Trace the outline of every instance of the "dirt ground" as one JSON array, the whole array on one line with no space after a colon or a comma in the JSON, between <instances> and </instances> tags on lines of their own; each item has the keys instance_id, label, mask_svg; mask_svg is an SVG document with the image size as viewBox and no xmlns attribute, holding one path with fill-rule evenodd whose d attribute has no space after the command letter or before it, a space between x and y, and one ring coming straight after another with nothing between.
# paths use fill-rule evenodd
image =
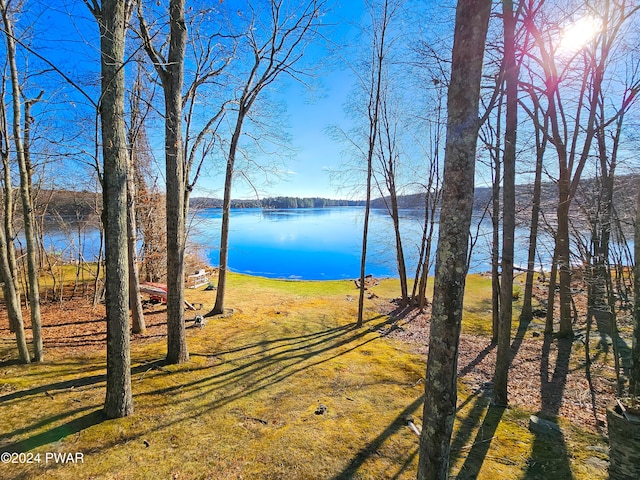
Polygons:
<instances>
[{"instance_id":1,"label":"dirt ground","mask_svg":"<svg viewBox=\"0 0 640 480\"><path fill-rule=\"evenodd\" d=\"M585 372L584 338L578 336L573 340L560 340L551 336L545 336L536 330L528 330L522 339L511 342L513 359L509 374L508 392L510 405L521 407L549 418L563 417L575 424L595 432L605 433L606 407L615 399L615 370L609 365L611 358L592 357L590 383ZM478 390L491 396L493 372L496 356L496 348L486 336L462 334L459 347L458 370L463 382L473 391ZM412 345L413 350L426 356L429 334L429 314L419 314L415 312L388 333L390 337L400 339Z\"/></svg>"}]
</instances>

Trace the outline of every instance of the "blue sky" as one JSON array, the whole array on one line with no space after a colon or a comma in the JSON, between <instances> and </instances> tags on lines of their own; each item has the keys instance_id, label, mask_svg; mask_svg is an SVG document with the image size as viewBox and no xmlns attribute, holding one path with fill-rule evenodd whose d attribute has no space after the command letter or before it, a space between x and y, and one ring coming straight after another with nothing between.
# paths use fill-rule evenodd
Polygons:
<instances>
[{"instance_id":1,"label":"blue sky","mask_svg":"<svg viewBox=\"0 0 640 480\"><path fill-rule=\"evenodd\" d=\"M345 146L331 137L328 132L329 127L337 127L347 130L354 124L345 111L345 103L354 90L355 75L347 64L368 49L368 42L360 27L369 21L364 0L328 0L333 6L322 20L326 27L322 33L336 45L348 44L350 48L336 48L337 54L330 55L328 47L316 45L307 49L303 62L308 66L319 66L311 69L314 77L311 90L284 78L277 81L272 99L284 106L284 118L291 147L281 178L271 177L269 183L256 182L261 197L282 195L344 198L349 195L332 184L330 171L340 170ZM95 102L99 96L99 47L97 25L86 6L78 0L29 0L18 20L19 30L32 32L32 48L55 64L62 71L84 89ZM95 108L56 73L50 72L43 75L37 75L30 79L31 89L26 96L34 95L44 87L47 101L38 104L36 113L68 123L68 127L49 134L51 143L65 144L74 159L65 169L58 168L59 177L73 185L79 170L78 165L91 160ZM223 178L221 174L223 161L221 153L208 164L192 195L222 196ZM156 169L161 184L164 170L163 129L161 121L154 121L149 132L156 161ZM239 179L234 184L233 198L255 198L255 191ZM31 60L31 68L43 68ZM73 140L66 139L72 133L79 136Z\"/></svg>"},{"instance_id":2,"label":"blue sky","mask_svg":"<svg viewBox=\"0 0 640 480\"><path fill-rule=\"evenodd\" d=\"M332 184L329 171L340 168L343 146L328 135L329 126L348 128L351 122L346 116L344 105L354 88L355 77L346 62L329 53L325 47L311 48L304 61L307 65L320 64L318 71L311 70L314 77L311 88L281 78L277 94L273 95L275 101L282 103L286 110L283 115L288 126L287 132L290 137L291 156L287 158L282 175L270 178L269 184L257 184L259 195L264 196L284 196L342 198L346 196ZM326 30L335 42L351 42L359 33L358 25L366 14L364 2L360 0L338 1L323 20L328 26ZM222 181L221 174L202 179L194 191L194 195L205 195L222 196ZM255 191L240 179L234 186L234 198L255 198ZM330 54L330 67L323 65Z\"/></svg>"}]
</instances>

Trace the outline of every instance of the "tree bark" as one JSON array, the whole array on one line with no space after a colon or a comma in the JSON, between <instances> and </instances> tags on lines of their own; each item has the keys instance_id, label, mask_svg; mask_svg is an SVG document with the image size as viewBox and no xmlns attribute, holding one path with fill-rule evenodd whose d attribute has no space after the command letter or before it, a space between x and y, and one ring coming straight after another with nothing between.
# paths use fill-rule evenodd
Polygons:
<instances>
[{"instance_id":1,"label":"tree bark","mask_svg":"<svg viewBox=\"0 0 640 480\"><path fill-rule=\"evenodd\" d=\"M380 129L379 116L381 101L382 79L382 72L385 60L386 47L385 46L387 29L389 20L389 2L385 0L380 23L376 24L371 11L373 27L373 45L370 82L367 86L368 90L368 139L366 162L366 187L365 214L363 226L359 280L359 298L358 303L357 326L362 326L364 314L364 303L366 267L369 221L371 206L371 195L373 171L373 162L378 134Z\"/></svg>"},{"instance_id":2,"label":"tree bark","mask_svg":"<svg viewBox=\"0 0 640 480\"><path fill-rule=\"evenodd\" d=\"M220 247L219 276L215 303L213 309L204 316L211 316L224 313L224 307L228 266L228 244L230 217L231 191L235 169L236 154L238 150L244 122L255 101L265 87L272 85L280 74L286 73L297 80L299 73L293 67L303 54L306 37L313 34L324 2L317 0L312 0L298 4L300 9L283 15L283 2L273 1L267 2L270 6L271 24L263 24L264 30L250 29L247 34L253 60L252 66L237 101L238 110L229 148L226 167ZM266 36L264 42L258 37L263 34Z\"/></svg>"},{"instance_id":3,"label":"tree bark","mask_svg":"<svg viewBox=\"0 0 640 480\"><path fill-rule=\"evenodd\" d=\"M418 470L418 479L446 479L448 475L451 436L456 412L457 392L457 362L465 280L467 269L469 233L473 203L476 146L479 126L478 107L483 60L491 4L491 0L458 0L450 82L448 93L448 121L440 231L438 243L428 358L425 386L425 398Z\"/></svg>"},{"instance_id":4,"label":"tree bark","mask_svg":"<svg viewBox=\"0 0 640 480\"><path fill-rule=\"evenodd\" d=\"M165 62L151 44L151 38L144 20L140 3L138 9L138 15L144 47L153 63L162 83L165 102L165 163L166 185L167 286L167 362L172 364L183 363L189 360L184 322L184 260L186 236L186 222L185 187L186 183L182 125L182 91L184 80L184 66L187 31L184 0L171 0L169 4L169 52Z\"/></svg>"},{"instance_id":5,"label":"tree bark","mask_svg":"<svg viewBox=\"0 0 640 480\"><path fill-rule=\"evenodd\" d=\"M494 402L498 405L506 406L508 402L507 388L510 359L510 346L513 309L513 273L515 234L515 170L516 158L518 91L518 71L515 55L515 19L512 0L503 0L505 78L506 100L505 140L503 161L504 165L503 188L503 216L502 273L500 295L500 321L498 332L497 354L494 378Z\"/></svg>"},{"instance_id":6,"label":"tree bark","mask_svg":"<svg viewBox=\"0 0 640 480\"><path fill-rule=\"evenodd\" d=\"M493 162L492 203L492 212L491 216L492 226L491 274L492 280L492 336L491 340L493 344L497 344L500 320L500 218L501 208L500 195L502 175L501 131L503 102L501 95L499 100L496 122L496 139L495 152L492 156ZM495 87L501 89L501 84Z\"/></svg>"},{"instance_id":7,"label":"tree bark","mask_svg":"<svg viewBox=\"0 0 640 480\"><path fill-rule=\"evenodd\" d=\"M541 135L539 129L536 129L536 162L533 191L528 253L527 269L523 299L523 304L520 316L520 320L521 324L532 320L532 310L533 288L535 269L535 258L537 250L537 239L539 224L542 178L542 171L544 155L546 149L547 137ZM545 119L545 128L547 128L547 120Z\"/></svg>"},{"instance_id":8,"label":"tree bark","mask_svg":"<svg viewBox=\"0 0 640 480\"><path fill-rule=\"evenodd\" d=\"M137 76L133 89L131 105L131 116L128 137L128 145L129 149L127 177L127 223L128 245L129 277L129 292L132 321L132 333L145 333L146 327L142 305L139 291L140 279L138 264L137 245L137 191L135 179L136 157L141 147L139 135L144 121L141 114L140 103L140 93L141 87L140 68L138 68Z\"/></svg>"},{"instance_id":9,"label":"tree bark","mask_svg":"<svg viewBox=\"0 0 640 480\"><path fill-rule=\"evenodd\" d=\"M633 324L632 354L632 358L630 374L630 394L640 396L640 190L639 188L636 209L636 213L634 233L634 301Z\"/></svg>"},{"instance_id":10,"label":"tree bark","mask_svg":"<svg viewBox=\"0 0 640 480\"><path fill-rule=\"evenodd\" d=\"M4 0L0 2L5 32L7 51L7 58L9 65L12 89L13 131L13 137L20 175L20 193L23 211L24 231L27 250L26 254L27 262L29 293L29 300L33 338L34 354L35 362L43 361L43 345L40 310L39 283L39 273L37 257L37 241L35 231L35 224L33 212L33 203L30 190L30 173L27 163L25 150L26 146L23 139L22 122L21 87L19 82L13 26L6 2Z\"/></svg>"},{"instance_id":11,"label":"tree bark","mask_svg":"<svg viewBox=\"0 0 640 480\"><path fill-rule=\"evenodd\" d=\"M135 190L135 184L133 176L133 162L131 156L127 173L127 243L128 257L129 279L129 297L132 321L132 333L145 333L146 327L140 294L139 293L139 277L137 247L137 238Z\"/></svg>"},{"instance_id":12,"label":"tree bark","mask_svg":"<svg viewBox=\"0 0 640 480\"><path fill-rule=\"evenodd\" d=\"M223 214L221 228L218 280L215 304L213 308L207 315L208 316L223 314L226 290L226 285L228 266L228 252L231 198L231 192L235 163L235 158L246 112L241 105L236 121L236 125L232 137L229 150L226 169L223 203Z\"/></svg>"},{"instance_id":13,"label":"tree bark","mask_svg":"<svg viewBox=\"0 0 640 480\"><path fill-rule=\"evenodd\" d=\"M9 277L14 286L13 290L16 296L15 304L20 306L20 291L16 288L18 284L17 275L17 265L15 252L14 237L15 237L13 225L14 209L13 188L11 178L11 168L9 162L9 147L10 140L6 117L6 107L4 102L4 98L1 98L2 118L1 120L2 124L3 137L2 142L4 146L2 154L4 186L3 193L4 220L3 224L6 249L7 264ZM18 326L15 322L15 315L9 315L9 323L11 333L17 333L16 329ZM5 282L10 280L4 280Z\"/></svg>"},{"instance_id":14,"label":"tree bark","mask_svg":"<svg viewBox=\"0 0 640 480\"><path fill-rule=\"evenodd\" d=\"M124 116L125 83L124 68L124 55L126 26L125 3L121 0L104 0L100 9L96 4L89 5L100 27L102 79L102 94L100 104L104 166L103 197L103 219L105 230L106 289L107 341L107 373L104 412L108 418L125 417L133 412L130 365L129 305L127 238L127 146Z\"/></svg>"},{"instance_id":15,"label":"tree bark","mask_svg":"<svg viewBox=\"0 0 640 480\"><path fill-rule=\"evenodd\" d=\"M31 362L30 355L28 349L24 330L24 326L18 293L17 293L8 258L7 238L5 236L4 228L0 226L0 279L3 283L3 292L9 320L13 327L15 332L20 362L26 364Z\"/></svg>"},{"instance_id":16,"label":"tree bark","mask_svg":"<svg viewBox=\"0 0 640 480\"><path fill-rule=\"evenodd\" d=\"M167 363L183 363L189 360L184 322L184 256L186 228L184 193L185 185L182 140L182 92L187 31L184 16L184 0L170 0L170 39L168 59L165 77L162 82L165 94L165 130L166 176L167 264Z\"/></svg>"}]
</instances>

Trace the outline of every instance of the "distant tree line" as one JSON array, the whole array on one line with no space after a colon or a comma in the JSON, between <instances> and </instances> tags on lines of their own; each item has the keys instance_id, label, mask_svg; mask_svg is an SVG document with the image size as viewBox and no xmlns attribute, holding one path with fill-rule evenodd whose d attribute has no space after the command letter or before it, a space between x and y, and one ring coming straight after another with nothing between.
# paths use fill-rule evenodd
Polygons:
<instances>
[{"instance_id":1,"label":"distant tree line","mask_svg":"<svg viewBox=\"0 0 640 480\"><path fill-rule=\"evenodd\" d=\"M329 199L325 198L311 197L306 198L281 196L276 197L248 200L231 200L231 208L256 208L277 209L300 208L319 208L349 206L363 206L365 201L359 200ZM221 208L223 204L222 199L203 197L196 197L191 199L190 207L195 209L202 208Z\"/></svg>"}]
</instances>

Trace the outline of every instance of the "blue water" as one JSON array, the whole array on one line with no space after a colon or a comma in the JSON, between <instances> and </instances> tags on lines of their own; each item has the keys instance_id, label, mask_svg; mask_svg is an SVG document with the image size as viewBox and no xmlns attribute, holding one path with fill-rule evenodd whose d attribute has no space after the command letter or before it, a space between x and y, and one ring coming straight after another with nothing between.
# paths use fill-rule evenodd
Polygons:
<instances>
[{"instance_id":1,"label":"blue water","mask_svg":"<svg viewBox=\"0 0 640 480\"><path fill-rule=\"evenodd\" d=\"M234 209L231 215L229 241L229 266L232 271L275 278L330 279L357 278L359 272L363 210L359 208L340 207L342 208L274 210L248 209ZM205 253L211 265L218 265L219 259L220 227L222 214L220 209L206 209L197 213L189 237L193 241L205 247ZM393 276L393 267L385 257L373 255L366 271L377 276Z\"/></svg>"},{"instance_id":2,"label":"blue water","mask_svg":"<svg viewBox=\"0 0 640 480\"><path fill-rule=\"evenodd\" d=\"M234 209L231 214L229 244L229 266L231 271L274 278L322 280L353 279L359 277L364 207L335 207L334 208L273 210L251 209ZM394 234L390 218L386 211L373 209L371 213L366 273L379 277L397 277ZM189 226L188 245L195 245L210 265L217 266L219 261L220 230L222 213L220 209L202 209L194 214ZM57 252L67 260L76 260L81 250L85 261L96 260L99 250L99 233L97 229L88 228L80 232L47 231L44 244L48 250ZM416 210L403 210L400 219L408 275L412 277L415 273L422 234L422 219ZM474 219L471 232L476 239L469 269L470 273L490 271L491 222ZM526 262L528 235L527 229L518 229L516 236L515 264L524 266ZM551 255L550 242L541 236L540 257L545 265ZM437 225L432 248L434 256L437 243Z\"/></svg>"},{"instance_id":3,"label":"blue water","mask_svg":"<svg viewBox=\"0 0 640 480\"><path fill-rule=\"evenodd\" d=\"M229 243L229 266L232 271L275 278L322 280L355 278L359 276L364 209L360 207L337 207L320 209L291 209L283 210L235 209L231 212ZM385 210L373 210L371 216L366 273L381 277L397 277L394 237L391 220ZM190 240L202 246L209 263L214 266L218 265L219 259L220 227L222 214L220 209L204 209L196 213L189 235ZM421 220L415 211L407 210L401 214L401 226L409 277L414 274L418 259L418 249L421 238ZM470 272L490 271L489 251L491 236L491 225L482 223L470 266ZM519 235L520 244L516 262L524 264L526 260L526 235ZM431 250L435 253L437 238L437 229Z\"/></svg>"}]
</instances>

